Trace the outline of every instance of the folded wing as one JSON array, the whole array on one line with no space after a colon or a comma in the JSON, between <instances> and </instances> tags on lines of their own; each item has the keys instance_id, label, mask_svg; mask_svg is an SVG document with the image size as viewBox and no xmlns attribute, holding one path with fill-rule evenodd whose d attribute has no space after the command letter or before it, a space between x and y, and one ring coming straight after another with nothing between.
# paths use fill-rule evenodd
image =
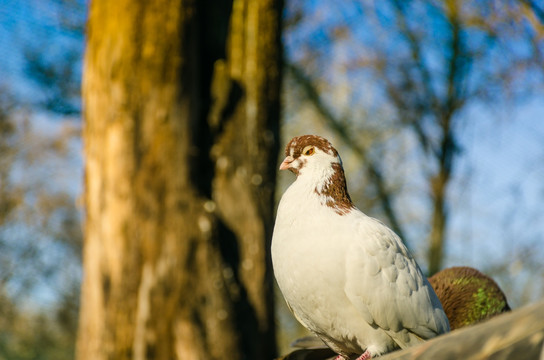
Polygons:
<instances>
[{"instance_id":1,"label":"folded wing","mask_svg":"<svg viewBox=\"0 0 544 360\"><path fill-rule=\"evenodd\" d=\"M427 280L397 235L380 222L367 216L361 222L356 230L361 241L354 241L348 250L346 258L346 280L345 291L348 298L369 324L380 328L387 332L400 347L404 348L449 331L448 321L439 301Z\"/></svg>"}]
</instances>

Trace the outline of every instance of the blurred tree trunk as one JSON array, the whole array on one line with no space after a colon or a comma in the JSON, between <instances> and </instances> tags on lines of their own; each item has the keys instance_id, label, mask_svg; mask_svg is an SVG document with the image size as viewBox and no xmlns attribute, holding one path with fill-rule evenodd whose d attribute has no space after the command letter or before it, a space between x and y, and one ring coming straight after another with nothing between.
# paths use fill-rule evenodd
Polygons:
<instances>
[{"instance_id":1,"label":"blurred tree trunk","mask_svg":"<svg viewBox=\"0 0 544 360\"><path fill-rule=\"evenodd\" d=\"M273 200L278 137L279 99L281 72L280 22L282 5L280 1L147 1L91 1L83 86L85 124L84 131L86 166L84 273L77 353L78 359L271 359L275 354L272 279L268 250L273 223Z\"/></svg>"}]
</instances>

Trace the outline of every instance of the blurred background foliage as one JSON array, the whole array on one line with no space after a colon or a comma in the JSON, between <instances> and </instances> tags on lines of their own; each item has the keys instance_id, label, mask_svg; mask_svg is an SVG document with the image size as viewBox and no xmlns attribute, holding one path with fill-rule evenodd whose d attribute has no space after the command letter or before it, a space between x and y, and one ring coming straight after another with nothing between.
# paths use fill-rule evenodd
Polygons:
<instances>
[{"instance_id":1,"label":"blurred background foliage","mask_svg":"<svg viewBox=\"0 0 544 360\"><path fill-rule=\"evenodd\" d=\"M283 141L301 133L317 133L330 138L340 151L345 164L350 191L358 208L390 224L402 236L428 274L450 265L471 265L497 279L513 307L522 306L544 296L544 214L541 204L544 197L544 120L544 6L531 0L435 1L349 1L291 0L285 2L284 27L285 64L283 124ZM0 359L73 359L81 273L81 209L78 199L82 190L82 169L80 127L80 85L87 4L84 0L0 1L0 51L3 55L0 77ZM303 332L277 297L281 354L291 340ZM278 197L293 179L289 174L279 176Z\"/></svg>"},{"instance_id":2,"label":"blurred background foliage","mask_svg":"<svg viewBox=\"0 0 544 360\"><path fill-rule=\"evenodd\" d=\"M86 13L86 3L79 1L14 2L4 1L0 3L0 48L2 53L0 83L0 359L73 359L74 353L80 292L82 235L81 228L81 209L76 203L81 192L82 170L80 127L80 90L81 62L84 45L84 28Z\"/></svg>"}]
</instances>

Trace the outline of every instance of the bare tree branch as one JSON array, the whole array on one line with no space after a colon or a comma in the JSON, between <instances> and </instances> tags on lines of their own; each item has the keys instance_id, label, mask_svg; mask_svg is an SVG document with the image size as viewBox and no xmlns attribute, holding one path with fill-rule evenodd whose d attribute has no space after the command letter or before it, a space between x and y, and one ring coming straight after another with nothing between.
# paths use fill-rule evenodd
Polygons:
<instances>
[{"instance_id":1,"label":"bare tree branch","mask_svg":"<svg viewBox=\"0 0 544 360\"><path fill-rule=\"evenodd\" d=\"M461 329L428 341L421 345L381 357L382 360L397 360L458 359L491 359L495 360L508 359L517 359L536 360L541 359L544 339L544 302L540 302L494 318L489 321L470 327Z\"/></svg>"},{"instance_id":2,"label":"bare tree branch","mask_svg":"<svg viewBox=\"0 0 544 360\"><path fill-rule=\"evenodd\" d=\"M381 356L379 360L426 360L443 359L492 360L514 359L535 360L543 359L544 351L544 301L536 303L493 318L488 321L454 331L425 342L420 345ZM316 340L315 345L294 351L278 359L280 360L326 360L333 359L334 353L323 344Z\"/></svg>"},{"instance_id":3,"label":"bare tree branch","mask_svg":"<svg viewBox=\"0 0 544 360\"><path fill-rule=\"evenodd\" d=\"M528 6L529 6L541 23L544 24L544 10L538 6L537 5L535 1L531 0L522 0L520 1Z\"/></svg>"}]
</instances>

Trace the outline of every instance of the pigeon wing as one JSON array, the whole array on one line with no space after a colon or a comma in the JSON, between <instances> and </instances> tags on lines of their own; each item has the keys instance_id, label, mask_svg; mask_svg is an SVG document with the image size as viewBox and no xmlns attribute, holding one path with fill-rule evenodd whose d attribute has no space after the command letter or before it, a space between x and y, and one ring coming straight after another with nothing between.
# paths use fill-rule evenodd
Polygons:
<instances>
[{"instance_id":1,"label":"pigeon wing","mask_svg":"<svg viewBox=\"0 0 544 360\"><path fill-rule=\"evenodd\" d=\"M346 277L345 292L350 301L368 323L384 330L403 348L445 332L449 330L448 322L437 297L413 258L409 254L406 248L396 234L377 220L369 217L364 217L356 230L358 238L349 247L346 257Z\"/></svg>"}]
</instances>

